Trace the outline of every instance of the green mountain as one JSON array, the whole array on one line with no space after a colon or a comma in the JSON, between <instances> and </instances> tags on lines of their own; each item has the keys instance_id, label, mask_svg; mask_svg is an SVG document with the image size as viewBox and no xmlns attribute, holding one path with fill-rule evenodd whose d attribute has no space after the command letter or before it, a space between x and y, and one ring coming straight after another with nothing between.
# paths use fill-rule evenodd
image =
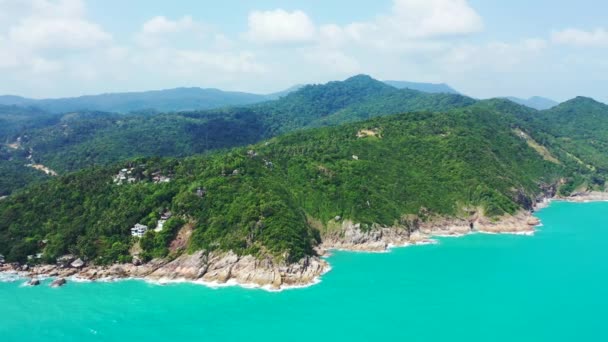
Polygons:
<instances>
[{"instance_id":1,"label":"green mountain","mask_svg":"<svg viewBox=\"0 0 608 342\"><path fill-rule=\"evenodd\" d=\"M472 99L458 95L442 94L431 94L410 90L399 90L361 74L341 82L333 82L323 85L310 85L277 100L246 106L204 111L154 114L146 113L114 114L99 112L80 112L62 115L54 124L41 128L23 130L20 135L22 150L31 151L32 160L62 174L94 165L105 165L130 158L146 156L167 156L182 157L214 150L249 144L284 133L305 128L333 125L362 120L378 116L418 110L438 111L462 107L476 103ZM9 189L0 187L0 193L10 193Z\"/></svg>"},{"instance_id":2,"label":"green mountain","mask_svg":"<svg viewBox=\"0 0 608 342\"><path fill-rule=\"evenodd\" d=\"M58 122L58 116L49 113L34 107L22 107L14 105L7 106L5 105L0 105L0 141L4 141L14 139L14 135L29 129L47 126L54 124Z\"/></svg>"},{"instance_id":3,"label":"green mountain","mask_svg":"<svg viewBox=\"0 0 608 342\"><path fill-rule=\"evenodd\" d=\"M13 191L27 185L49 178L46 174L25 165L32 163L28 160L29 150L23 147L23 142L28 136L21 137L22 133L30 130L34 130L51 125L55 125L59 120L59 116L45 112L36 108L13 106L0 106L0 196L4 196L9 194Z\"/></svg>"},{"instance_id":4,"label":"green mountain","mask_svg":"<svg viewBox=\"0 0 608 342\"><path fill-rule=\"evenodd\" d=\"M221 250L291 261L314 254L314 248L325 235L337 230L336 217L361 223L364 232L385 226L408 227L412 217L423 221L441 218L468 218L475 214L493 219L531 208L539 197L553 195L555 189L565 196L579 189L604 189L608 165L608 106L591 99L579 97L543 112L503 99L477 101L460 95L425 93L408 89L397 89L362 74L340 82L306 86L277 100L240 107L170 114L79 112L54 117L50 124L23 130L0 149L2 171L9 170L0 184L10 192L24 184L31 184L0 201L0 252L10 261L23 261L30 255L41 253L47 263L68 252L100 264L130 260L130 250L138 240L132 238L129 229L138 223L153 227L165 211L174 213L161 233L149 232L138 242L145 258L173 256L181 252L170 246L178 232L188 230L187 252ZM27 179L38 163L67 174L43 182ZM37 117L45 113L17 113L11 118Z\"/></svg>"},{"instance_id":5,"label":"green mountain","mask_svg":"<svg viewBox=\"0 0 608 342\"><path fill-rule=\"evenodd\" d=\"M578 97L561 104L549 110L539 112L532 120L538 130L545 132L552 137L548 143L590 168L599 170L604 173L608 171L608 106L590 98Z\"/></svg>"},{"instance_id":6,"label":"green mountain","mask_svg":"<svg viewBox=\"0 0 608 342\"><path fill-rule=\"evenodd\" d=\"M64 113L78 111L97 111L125 113L135 111L146 111L167 112L191 110L203 110L235 105L244 105L269 100L267 96L240 92L230 92L217 89L194 88L179 88L164 90L138 92L116 93L83 96L71 98L45 99L36 100L13 96L0 96L0 104L38 107L46 111L56 113Z\"/></svg>"},{"instance_id":7,"label":"green mountain","mask_svg":"<svg viewBox=\"0 0 608 342\"><path fill-rule=\"evenodd\" d=\"M534 109L541 110L545 110L554 107L560 103L553 100L543 97L535 96L528 99L524 99L515 97L508 97L506 98L514 102Z\"/></svg>"},{"instance_id":8,"label":"green mountain","mask_svg":"<svg viewBox=\"0 0 608 342\"><path fill-rule=\"evenodd\" d=\"M487 104L443 112L421 112L374 118L363 122L295 132L254 145L212 155L179 159L144 159L121 163L113 167L97 167L54 179L45 184L32 186L0 201L0 252L10 260L24 261L28 254L43 253L43 260L50 262L56 257L69 252L98 263L130 260L129 250L135 241L130 235L130 228L137 223L154 226L163 211L170 210L174 215L162 233L148 233L140 242L147 258L167 256L170 252L168 246L184 223L193 229L187 250L232 250L239 254L265 256L292 261L314 253L313 248L332 225L336 216L362 223L364 231L380 226L406 225L408 215L415 215L423 220L439 217L468 217L474 213L492 217L514 213L521 208L529 208L546 185L556 184L573 171L559 161L551 160L535 149L518 116L487 108ZM343 99L327 102L334 110L354 101ZM313 87L303 93L319 96Z\"/></svg>"},{"instance_id":9,"label":"green mountain","mask_svg":"<svg viewBox=\"0 0 608 342\"><path fill-rule=\"evenodd\" d=\"M387 84L399 89L408 89L415 90L423 92L432 93L460 94L460 93L448 85L444 83L437 84L431 83L410 82L406 81L383 81Z\"/></svg>"}]
</instances>

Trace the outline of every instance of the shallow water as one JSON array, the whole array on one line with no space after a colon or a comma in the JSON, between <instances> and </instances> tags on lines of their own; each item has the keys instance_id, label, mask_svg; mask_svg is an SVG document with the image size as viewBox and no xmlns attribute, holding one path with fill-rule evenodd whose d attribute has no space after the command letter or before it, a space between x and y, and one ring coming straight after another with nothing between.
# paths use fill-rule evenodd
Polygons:
<instances>
[{"instance_id":1,"label":"shallow water","mask_svg":"<svg viewBox=\"0 0 608 342\"><path fill-rule=\"evenodd\" d=\"M147 341L269 341L281 339L288 341L370 341L374 340L443 341L608 341L605 320L608 312L608 203L579 204L556 202L538 214L544 224L534 236L489 235L477 234L459 238L439 238L439 244L396 249L386 254L336 252L329 259L333 269L315 286L276 293L235 287L213 289L191 284L154 285L139 281L125 281L113 283L69 283L64 288L52 289L47 286L21 287L23 281L0 284L0 341L119 341L141 339Z\"/></svg>"}]
</instances>

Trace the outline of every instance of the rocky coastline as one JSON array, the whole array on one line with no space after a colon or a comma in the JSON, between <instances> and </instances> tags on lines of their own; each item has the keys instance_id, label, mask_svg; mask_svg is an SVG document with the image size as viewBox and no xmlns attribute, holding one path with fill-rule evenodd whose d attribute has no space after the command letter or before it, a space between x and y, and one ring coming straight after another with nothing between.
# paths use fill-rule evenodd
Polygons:
<instances>
[{"instance_id":1,"label":"rocky coastline","mask_svg":"<svg viewBox=\"0 0 608 342\"><path fill-rule=\"evenodd\" d=\"M40 285L39 279L51 277L55 280L50 285L57 287L65 284L66 280L83 281L111 281L123 279L140 279L159 283L182 282L193 282L212 286L235 285L263 288L269 290L278 290L312 285L320 281L320 277L331 269L330 264L322 257L329 255L331 250L340 250L370 252L385 252L394 247L434 243L434 236L461 236L473 233L510 234L532 235L540 222L531 211L522 210L514 215L503 217L497 220L491 220L483 216L473 215L469 218L434 218L423 222L415 216L409 216L399 227L383 227L375 226L370 229L362 229L360 224L345 220L337 231L325 235L317 249L318 256L306 257L295 263L276 262L271 258L260 259L253 256L239 256L233 252L213 253L197 252L191 255L184 254L172 260L156 259L144 264L117 264L109 266L100 266L88 265L80 260L72 260L56 265L43 265L31 266L15 264L0 264L0 273L30 279L26 284L33 286ZM554 199L575 202L608 201L608 193L602 192L575 193L572 197ZM542 198L533 208L537 210L547 206L551 200Z\"/></svg>"},{"instance_id":2,"label":"rocky coastline","mask_svg":"<svg viewBox=\"0 0 608 342\"><path fill-rule=\"evenodd\" d=\"M334 234L330 234L324 238L320 248L321 254L331 250L340 250L370 252L385 252L395 247L435 243L433 237L444 236L461 236L473 233L510 234L532 235L536 227L541 222L528 211L521 211L511 216L506 216L494 221L482 216L474 215L467 219L451 218L436 218L423 222L415 217L410 217L401 227L377 227L367 230L362 230L360 224L356 224L351 221L344 221L340 230Z\"/></svg>"},{"instance_id":3,"label":"rocky coastline","mask_svg":"<svg viewBox=\"0 0 608 342\"><path fill-rule=\"evenodd\" d=\"M11 273L21 278L30 278L26 285L35 286L41 284L37 279L51 278L55 279L50 286L57 287L64 285L67 280L82 281L111 281L123 279L140 279L161 284L173 282L195 282L212 286L219 286L223 284L234 284L276 290L313 284L319 281L319 277L330 269L329 264L323 259L316 256L306 257L295 263L277 263L269 258L260 260L252 256L239 256L232 252L222 253L205 253L200 251L190 255L184 254L172 260L155 259L143 265L127 264L116 264L108 266L83 265L82 267L74 267L70 265L42 265L32 266L13 264L0 265L0 273Z\"/></svg>"},{"instance_id":4,"label":"rocky coastline","mask_svg":"<svg viewBox=\"0 0 608 342\"><path fill-rule=\"evenodd\" d=\"M593 202L599 202L608 201L608 192L594 191L587 192L577 192L568 197L557 197L554 199L564 201L580 203Z\"/></svg>"}]
</instances>

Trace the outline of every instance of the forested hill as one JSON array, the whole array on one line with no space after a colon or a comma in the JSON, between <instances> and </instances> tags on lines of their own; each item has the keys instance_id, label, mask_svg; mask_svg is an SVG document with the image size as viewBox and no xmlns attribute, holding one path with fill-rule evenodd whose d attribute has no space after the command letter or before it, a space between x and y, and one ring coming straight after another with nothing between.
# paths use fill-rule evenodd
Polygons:
<instances>
[{"instance_id":1,"label":"forested hill","mask_svg":"<svg viewBox=\"0 0 608 342\"><path fill-rule=\"evenodd\" d=\"M307 127L316 127L363 120L378 116L421 110L438 111L464 107L472 104L476 101L465 96L450 94L433 94L407 89L398 89L376 80L366 75L358 75L341 82L331 82L324 85L308 85L276 102L270 102L252 106L253 110L261 115L272 135Z\"/></svg>"},{"instance_id":2,"label":"forested hill","mask_svg":"<svg viewBox=\"0 0 608 342\"><path fill-rule=\"evenodd\" d=\"M539 131L547 133L550 137L547 139L547 143L575 157L585 164L592 168L599 169L603 172L608 172L608 105L585 97L578 97L561 104L549 110L539 112L537 115L531 117L530 121L535 124L535 128Z\"/></svg>"},{"instance_id":3,"label":"forested hill","mask_svg":"<svg viewBox=\"0 0 608 342\"><path fill-rule=\"evenodd\" d=\"M418 215L422 220L437 216L464 217L477 213L492 217L513 213L520 208L529 208L543 189L579 171L560 160L552 159L536 146L515 115L474 106L445 112L421 112L376 118L362 122L295 132L254 145L212 155L182 159L147 159L121 163L112 167L97 167L54 179L42 185L36 185L0 201L0 252L10 260L23 260L28 256L43 252L43 260L48 261L68 252L99 263L130 260L129 249L134 242L129 229L138 222L153 227L163 212L170 210L174 215L162 233L148 233L142 241L145 257L160 257L170 253L168 246L181 226L188 222L193 229L188 250L233 250L240 254L266 255L291 260L313 253L313 246L338 217L363 223L363 229L371 229L376 225L398 225L407 214ZM580 176L591 178L593 171L588 170ZM123 167L128 177L120 178Z\"/></svg>"},{"instance_id":4,"label":"forested hill","mask_svg":"<svg viewBox=\"0 0 608 342\"><path fill-rule=\"evenodd\" d=\"M51 114L35 107L23 107L12 105L0 105L0 141L4 142L7 140L14 140L17 135L27 130L52 125L57 123L59 119L58 115Z\"/></svg>"},{"instance_id":5,"label":"forested hill","mask_svg":"<svg viewBox=\"0 0 608 342\"><path fill-rule=\"evenodd\" d=\"M397 89L365 75L359 75L340 82L332 82L322 85L308 85L277 100L245 106L211 110L173 113L144 113L116 114L86 111L60 115L50 114L34 109L27 109L36 115L14 116L11 124L5 126L19 127L18 133L11 133L0 150L0 170L5 175L0 182L0 196L6 195L28 183L47 176L24 165L42 165L62 174L95 165L101 166L137 157L155 156L182 157L250 144L285 133L308 128L337 125L369 119L375 117L415 111L445 112L453 109L469 107L512 115L524 126L528 127L532 137L551 149L565 163L573 161L587 168L608 169L607 139L604 133L608 124L605 105L590 99L575 99L547 111L538 111L504 99L476 101L468 97L452 94L431 94L408 89ZM19 120L26 117L46 118L32 122ZM10 106L12 110L25 111L25 108Z\"/></svg>"},{"instance_id":6,"label":"forested hill","mask_svg":"<svg viewBox=\"0 0 608 342\"><path fill-rule=\"evenodd\" d=\"M18 158L31 150L31 159L60 173L68 172L94 165L102 165L139 156L171 156L182 157L213 150L245 145L283 133L305 128L332 125L361 120L376 116L394 114L416 110L436 111L462 107L475 103L472 99L458 95L440 94L429 94L411 90L399 90L367 76L360 75L341 82L333 82L323 85L310 85L277 100L249 106L203 111L161 114L135 113L126 115L97 112L80 112L63 115L56 123L42 128L25 129L21 133L21 146L14 157ZM3 188L0 183L0 194L8 193L15 188ZM0 168L4 167L0 160Z\"/></svg>"}]
</instances>

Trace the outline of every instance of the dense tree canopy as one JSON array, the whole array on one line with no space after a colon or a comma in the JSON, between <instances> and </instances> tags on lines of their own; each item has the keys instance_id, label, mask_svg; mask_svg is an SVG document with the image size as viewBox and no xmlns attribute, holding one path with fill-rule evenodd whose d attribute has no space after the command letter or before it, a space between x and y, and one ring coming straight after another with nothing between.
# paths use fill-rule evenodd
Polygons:
<instances>
[{"instance_id":1,"label":"dense tree canopy","mask_svg":"<svg viewBox=\"0 0 608 342\"><path fill-rule=\"evenodd\" d=\"M141 242L149 257L168 255L167 245L181 226L188 221L194 228L189 250L233 250L241 254L268 255L293 260L311 253L325 226L337 216L363 223L368 229L376 225L396 225L405 214L433 216L466 216L470 210L483 212L490 217L511 214L535 200L542 184L553 184L575 171L565 164L548 161L516 132L520 121L516 116L482 108L466 108L443 113L421 112L381 118L336 127L299 131L247 147L210 155L183 159L140 159L110 167L97 167L65 176L20 192L0 202L0 252L10 260L22 260L28 255L40 252L49 260L68 252L102 263L125 260L133 241L129 230L137 223L153 226L163 212L170 210L180 221L171 224L167 233L145 237ZM133 182L116 183L114 179L126 167ZM170 178L170 182L159 182L160 176Z\"/></svg>"}]
</instances>

